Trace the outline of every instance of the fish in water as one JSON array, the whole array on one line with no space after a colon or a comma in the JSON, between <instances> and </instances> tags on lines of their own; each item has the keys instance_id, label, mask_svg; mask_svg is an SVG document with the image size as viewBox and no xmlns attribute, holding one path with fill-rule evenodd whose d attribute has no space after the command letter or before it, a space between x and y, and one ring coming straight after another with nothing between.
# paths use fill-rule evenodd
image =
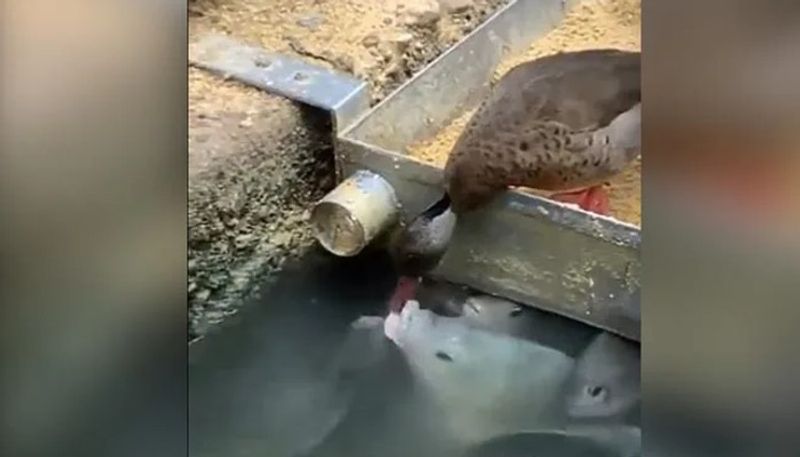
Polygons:
<instances>
[{"instance_id":1,"label":"fish in water","mask_svg":"<svg viewBox=\"0 0 800 457\"><path fill-rule=\"evenodd\" d=\"M376 385L388 386L387 381L376 382L374 373L384 371L375 369L392 355L393 345L383 337L381 318L365 317L351 324L341 341L341 345L324 358L321 366L307 369L302 366L309 363L308 359L295 363L289 354L280 368L273 369L271 377L257 380L274 386L260 399L268 408L255 408L259 411L264 410L264 416L260 416L258 436L270 444L270 450L277 455L306 455L327 441L340 427L347 418L354 403L364 390ZM247 431L251 435L257 432Z\"/></svg>"},{"instance_id":2,"label":"fish in water","mask_svg":"<svg viewBox=\"0 0 800 457\"><path fill-rule=\"evenodd\" d=\"M351 324L342 344L331 362L339 396L347 399L347 407L335 425L320 439L296 457L365 456L381 455L389 457L398 457L411 454L406 438L396 430L419 435L423 446L434 444L422 440L427 418L425 405L414 401L413 393L410 388L412 382L407 364L397 347L384 336L384 318L376 316L362 316ZM363 440L365 434L370 436L371 440Z\"/></svg>"},{"instance_id":3,"label":"fish in water","mask_svg":"<svg viewBox=\"0 0 800 457\"><path fill-rule=\"evenodd\" d=\"M445 191L441 198L406 225L396 230L389 245L400 277L413 279L398 282L403 296L413 295L414 280L436 267L446 251L459 217L482 207L511 186L524 187L570 195L563 198L586 208L602 208L605 204L587 200L607 200L601 185L610 178L622 171L640 155L641 109L640 53L609 49L601 49L556 54L518 65L503 76L469 121L450 153L444 171ZM403 300L395 300L396 309Z\"/></svg>"},{"instance_id":4,"label":"fish in water","mask_svg":"<svg viewBox=\"0 0 800 457\"><path fill-rule=\"evenodd\" d=\"M610 426L612 427L574 428L551 430L529 431L496 437L465 452L467 457L602 457L636 457L641 455L641 430L637 427L621 426Z\"/></svg>"},{"instance_id":5,"label":"fish in water","mask_svg":"<svg viewBox=\"0 0 800 457\"><path fill-rule=\"evenodd\" d=\"M395 343L407 361L416 384L444 418L443 423L456 440L464 444L473 445L492 437L538 427L561 426L564 419L559 394L573 369L575 361L560 351L525 340L485 331L468 325L463 319L439 316L428 310L421 310L417 301L407 302L400 314L392 313L386 318L384 330L387 337Z\"/></svg>"},{"instance_id":6,"label":"fish in water","mask_svg":"<svg viewBox=\"0 0 800 457\"><path fill-rule=\"evenodd\" d=\"M525 338L531 336L537 329L539 314L536 310L502 298L476 292L465 286L441 280L434 280L423 278L418 287L415 299L419 304L420 309L430 310L437 315L448 317L458 317L466 325L485 330L510 336Z\"/></svg>"},{"instance_id":7,"label":"fish in water","mask_svg":"<svg viewBox=\"0 0 800 457\"><path fill-rule=\"evenodd\" d=\"M463 316L465 303L474 293L469 287L462 285L442 280L436 280L428 278L422 278L417 289L415 300L419 303L421 309L428 309L440 316L453 317Z\"/></svg>"},{"instance_id":8,"label":"fish in water","mask_svg":"<svg viewBox=\"0 0 800 457\"><path fill-rule=\"evenodd\" d=\"M424 278L417 289L416 300L422 309L428 309L440 316L459 317L466 325L492 332L532 341L546 346L555 348L573 357L578 355L595 335L596 331L559 315L499 297L477 292L465 286L445 281Z\"/></svg>"},{"instance_id":9,"label":"fish in water","mask_svg":"<svg viewBox=\"0 0 800 457\"><path fill-rule=\"evenodd\" d=\"M542 314L536 310L502 298L483 294L478 294L470 297L464 302L463 315L466 320L481 328L520 338L528 337L540 327L538 320Z\"/></svg>"},{"instance_id":10,"label":"fish in water","mask_svg":"<svg viewBox=\"0 0 800 457\"><path fill-rule=\"evenodd\" d=\"M606 332L601 332L584 351L578 359L573 376L569 384L566 396L566 410L569 417L576 420L615 419L625 419L636 410L640 402L640 352L637 345Z\"/></svg>"},{"instance_id":11,"label":"fish in water","mask_svg":"<svg viewBox=\"0 0 800 457\"><path fill-rule=\"evenodd\" d=\"M575 436L586 437L606 449L614 450L614 455L618 457L636 457L641 456L641 428L637 426L612 424L604 425L571 425L566 428L566 432L571 436Z\"/></svg>"}]
</instances>

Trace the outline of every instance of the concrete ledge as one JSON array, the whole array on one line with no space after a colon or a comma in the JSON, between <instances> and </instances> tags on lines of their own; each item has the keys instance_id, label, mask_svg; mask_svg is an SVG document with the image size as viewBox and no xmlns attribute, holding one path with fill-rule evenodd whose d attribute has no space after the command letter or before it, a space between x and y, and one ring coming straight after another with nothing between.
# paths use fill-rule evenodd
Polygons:
<instances>
[{"instance_id":1,"label":"concrete ledge","mask_svg":"<svg viewBox=\"0 0 800 457\"><path fill-rule=\"evenodd\" d=\"M202 335L209 325L221 321L226 314L232 314L261 278L279 269L288 257L302 253L313 241L307 226L307 208L333 186L333 156L326 113L305 109L288 101L231 81L226 81L196 69L190 69L189 146L189 326L190 338Z\"/></svg>"}]
</instances>

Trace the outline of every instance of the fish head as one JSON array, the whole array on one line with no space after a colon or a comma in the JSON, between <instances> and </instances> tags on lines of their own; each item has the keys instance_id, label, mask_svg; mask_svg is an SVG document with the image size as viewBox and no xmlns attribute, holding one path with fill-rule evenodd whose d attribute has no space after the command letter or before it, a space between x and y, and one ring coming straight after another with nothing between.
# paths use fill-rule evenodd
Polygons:
<instances>
[{"instance_id":1,"label":"fish head","mask_svg":"<svg viewBox=\"0 0 800 457\"><path fill-rule=\"evenodd\" d=\"M473 295L466 300L463 310L463 316L474 325L502 333L510 333L512 328L524 315L524 309L522 305L500 298L488 295Z\"/></svg>"},{"instance_id":2,"label":"fish head","mask_svg":"<svg viewBox=\"0 0 800 457\"><path fill-rule=\"evenodd\" d=\"M458 317L464 314L464 306L471 293L468 287L462 285L441 280L435 280L423 278L419 285L416 295L416 299L420 304L420 308L430 310L438 315L450 317Z\"/></svg>"},{"instance_id":3,"label":"fish head","mask_svg":"<svg viewBox=\"0 0 800 457\"><path fill-rule=\"evenodd\" d=\"M606 418L623 416L632 410L640 400L640 366L638 350L620 339L604 333L590 345L578 359L573 377L569 384L566 396L568 416L575 418Z\"/></svg>"}]
</instances>

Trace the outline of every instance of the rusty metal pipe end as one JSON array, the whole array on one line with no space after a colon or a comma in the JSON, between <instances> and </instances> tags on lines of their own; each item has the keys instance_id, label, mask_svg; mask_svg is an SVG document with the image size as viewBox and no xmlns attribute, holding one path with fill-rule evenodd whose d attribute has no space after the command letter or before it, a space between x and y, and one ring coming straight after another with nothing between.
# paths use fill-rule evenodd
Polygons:
<instances>
[{"instance_id":1,"label":"rusty metal pipe end","mask_svg":"<svg viewBox=\"0 0 800 457\"><path fill-rule=\"evenodd\" d=\"M382 176L366 170L359 170L342 182L315 205L311 213L311 223L315 238L328 251L339 256L348 257L357 255L379 235L398 220L399 204L393 187Z\"/></svg>"}]
</instances>

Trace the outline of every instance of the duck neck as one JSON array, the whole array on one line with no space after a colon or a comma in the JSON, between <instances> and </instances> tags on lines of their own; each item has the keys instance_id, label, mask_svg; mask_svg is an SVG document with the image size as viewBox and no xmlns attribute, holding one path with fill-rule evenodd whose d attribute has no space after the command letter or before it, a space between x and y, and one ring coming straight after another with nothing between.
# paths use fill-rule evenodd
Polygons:
<instances>
[{"instance_id":1,"label":"duck neck","mask_svg":"<svg viewBox=\"0 0 800 457\"><path fill-rule=\"evenodd\" d=\"M409 252L400 255L398 268L399 276L393 293L389 301L389 311L398 314L407 301L415 298L417 289L423 275L432 270L437 266L448 246L453 233L456 218L451 208L451 202L449 194L445 192L441 198L430 206L418 216L412 224L410 231L417 234L415 242Z\"/></svg>"},{"instance_id":2,"label":"duck neck","mask_svg":"<svg viewBox=\"0 0 800 457\"><path fill-rule=\"evenodd\" d=\"M635 159L641 152L641 105L640 102L627 111L620 114L603 130L617 150L624 151L624 158L626 162Z\"/></svg>"},{"instance_id":3,"label":"duck neck","mask_svg":"<svg viewBox=\"0 0 800 457\"><path fill-rule=\"evenodd\" d=\"M450 196L448 192L444 192L443 196L437 201L426 209L422 214L429 219L432 219L438 216L451 209L451 204L452 204Z\"/></svg>"}]
</instances>

